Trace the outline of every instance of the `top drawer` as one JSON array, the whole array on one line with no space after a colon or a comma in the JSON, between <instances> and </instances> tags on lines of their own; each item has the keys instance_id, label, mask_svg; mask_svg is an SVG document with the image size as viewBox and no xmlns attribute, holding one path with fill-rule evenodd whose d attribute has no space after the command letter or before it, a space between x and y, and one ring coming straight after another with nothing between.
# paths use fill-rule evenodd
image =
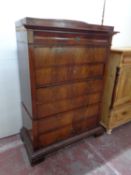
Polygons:
<instances>
[{"instance_id":1,"label":"top drawer","mask_svg":"<svg viewBox=\"0 0 131 175\"><path fill-rule=\"evenodd\" d=\"M109 34L108 36L106 32L95 33L91 31L81 32L68 32L52 31L48 32L45 30L43 31L34 31L34 36L33 41L35 45L40 44L46 46L51 46L51 47L55 45L64 46L82 46L89 45L87 46L94 44L99 46L101 45L106 46L104 45L109 45Z\"/></svg>"},{"instance_id":2,"label":"top drawer","mask_svg":"<svg viewBox=\"0 0 131 175\"><path fill-rule=\"evenodd\" d=\"M54 66L69 65L79 64L96 63L100 63L105 61L106 55L106 49L103 47L91 47L93 48L85 47L70 47L64 46L66 47L59 47L56 46L52 47L36 47L35 50L35 68L38 69L46 67Z\"/></svg>"}]
</instances>

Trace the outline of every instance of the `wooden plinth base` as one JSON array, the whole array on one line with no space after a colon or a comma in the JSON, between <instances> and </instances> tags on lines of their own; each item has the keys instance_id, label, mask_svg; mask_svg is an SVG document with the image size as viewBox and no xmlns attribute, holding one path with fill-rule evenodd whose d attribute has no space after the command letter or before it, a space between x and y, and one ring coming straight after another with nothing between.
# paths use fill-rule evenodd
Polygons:
<instances>
[{"instance_id":1,"label":"wooden plinth base","mask_svg":"<svg viewBox=\"0 0 131 175\"><path fill-rule=\"evenodd\" d=\"M25 145L29 159L32 166L35 165L35 164L40 162L45 159L46 156L51 153L60 149L61 148L66 146L70 144L78 141L86 137L93 135L93 136L97 136L101 135L104 131L103 127L100 126L96 128L86 132L80 134L67 139L58 143L54 144L42 149L35 151L33 151L33 148L32 143L25 128L22 128L20 132L21 139L22 139Z\"/></svg>"}]
</instances>

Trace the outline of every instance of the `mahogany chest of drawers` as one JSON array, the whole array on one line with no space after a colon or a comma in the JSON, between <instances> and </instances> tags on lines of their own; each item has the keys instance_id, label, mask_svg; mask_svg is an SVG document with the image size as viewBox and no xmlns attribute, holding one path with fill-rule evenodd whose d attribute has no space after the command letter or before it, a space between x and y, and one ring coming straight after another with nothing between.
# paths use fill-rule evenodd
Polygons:
<instances>
[{"instance_id":1,"label":"mahogany chest of drawers","mask_svg":"<svg viewBox=\"0 0 131 175\"><path fill-rule=\"evenodd\" d=\"M25 144L31 164L38 162L42 159L49 153L78 140L92 134L96 134L101 132L102 128L99 123L101 112L101 104L104 82L104 75L106 64L110 50L111 43L113 32L113 27L107 26L92 25L83 22L66 20L53 20L28 18L24 18L16 23L17 42L18 50L18 58L20 78L22 115L23 119L23 127L21 130L21 136Z\"/></svg>"}]
</instances>

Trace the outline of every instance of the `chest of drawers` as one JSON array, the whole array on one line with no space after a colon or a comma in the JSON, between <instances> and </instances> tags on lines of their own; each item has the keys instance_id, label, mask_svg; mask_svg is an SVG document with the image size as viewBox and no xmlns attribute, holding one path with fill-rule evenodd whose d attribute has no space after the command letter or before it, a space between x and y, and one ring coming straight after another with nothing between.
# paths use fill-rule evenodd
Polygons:
<instances>
[{"instance_id":1,"label":"chest of drawers","mask_svg":"<svg viewBox=\"0 0 131 175\"><path fill-rule=\"evenodd\" d=\"M92 25L85 23L76 21L64 20L52 20L42 19L26 18L16 22L17 43L18 49L18 58L20 78L23 127L21 130L21 135L26 147L30 160L32 164L42 159L45 155L62 147L76 141L89 135L101 132L102 128L99 123L101 112L101 104L104 82L104 75L106 63L109 53L113 32L113 27L106 26Z\"/></svg>"},{"instance_id":2,"label":"chest of drawers","mask_svg":"<svg viewBox=\"0 0 131 175\"><path fill-rule=\"evenodd\" d=\"M113 129L130 121L131 121L131 48L121 48L117 49L112 49L109 60L108 59L106 78L104 92L102 110L101 124L107 129L107 133L111 134L112 129Z\"/></svg>"}]
</instances>

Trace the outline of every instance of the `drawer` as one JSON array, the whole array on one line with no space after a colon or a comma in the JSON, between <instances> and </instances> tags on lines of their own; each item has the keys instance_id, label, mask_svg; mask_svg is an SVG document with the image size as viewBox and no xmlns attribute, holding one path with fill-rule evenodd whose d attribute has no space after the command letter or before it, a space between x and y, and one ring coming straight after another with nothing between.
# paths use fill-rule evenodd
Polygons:
<instances>
[{"instance_id":1,"label":"drawer","mask_svg":"<svg viewBox=\"0 0 131 175\"><path fill-rule=\"evenodd\" d=\"M101 93L95 93L97 94L93 94L81 96L74 98L73 98L62 100L57 101L49 103L38 105L37 106L37 112L38 118L42 118L53 115L63 112L64 112L75 109L85 106L85 107L89 105L99 103L101 99Z\"/></svg>"},{"instance_id":2,"label":"drawer","mask_svg":"<svg viewBox=\"0 0 131 175\"><path fill-rule=\"evenodd\" d=\"M79 134L80 133L94 128L98 126L98 118L99 114L98 114L95 116L89 117L91 118L85 117L84 119L77 122L74 122L73 126L73 130L75 134Z\"/></svg>"},{"instance_id":3,"label":"drawer","mask_svg":"<svg viewBox=\"0 0 131 175\"><path fill-rule=\"evenodd\" d=\"M93 116L95 117L85 118L83 118L85 119L78 122L74 122L73 124L62 127L58 129L56 129L47 133L43 134L42 133L39 137L39 146L47 146L51 144L56 143L60 141L64 140L71 137L72 136L79 134L82 132L95 128L97 125L97 116Z\"/></svg>"},{"instance_id":4,"label":"drawer","mask_svg":"<svg viewBox=\"0 0 131 175\"><path fill-rule=\"evenodd\" d=\"M103 33L95 35L95 39L94 37L94 33L92 32L86 31L85 33L77 32L75 33L71 32L64 32L53 31L53 35L51 32L45 31L35 31L34 34L34 42L35 44L39 44L50 47L55 45L60 46L79 46L77 45L82 46L94 44L95 45L104 45L102 46L108 45L108 39L107 35Z\"/></svg>"},{"instance_id":5,"label":"drawer","mask_svg":"<svg viewBox=\"0 0 131 175\"><path fill-rule=\"evenodd\" d=\"M41 68L36 70L36 83L38 86L40 85L54 83L68 81L84 79L96 77L100 77L104 75L103 74L104 64L94 64L90 65L89 64L85 65L78 65L62 66L58 66L45 68Z\"/></svg>"},{"instance_id":6,"label":"drawer","mask_svg":"<svg viewBox=\"0 0 131 175\"><path fill-rule=\"evenodd\" d=\"M85 106L91 105L92 104L99 103L101 98L101 94L100 93L98 94L94 94L82 96L71 99L69 99L53 102L45 104L37 105L37 112L38 118L43 118L49 116L54 115L58 113L64 112L70 110L71 110Z\"/></svg>"},{"instance_id":7,"label":"drawer","mask_svg":"<svg viewBox=\"0 0 131 175\"><path fill-rule=\"evenodd\" d=\"M36 98L37 104L47 103L51 102L55 102L59 100L70 98L76 97L88 94L97 92L101 92L103 87L103 80L101 79L96 79L98 80L93 80L82 82L78 82L66 84L64 84L60 86L52 86L44 88L38 88L36 92Z\"/></svg>"},{"instance_id":8,"label":"drawer","mask_svg":"<svg viewBox=\"0 0 131 175\"><path fill-rule=\"evenodd\" d=\"M93 47L95 48L87 47L61 47L57 46L57 47L54 46L49 48L47 47L36 47L34 50L34 58L35 68L38 69L39 69L52 66L72 65L79 64L96 63L100 63L105 61L106 55L106 49L103 47Z\"/></svg>"},{"instance_id":9,"label":"drawer","mask_svg":"<svg viewBox=\"0 0 131 175\"><path fill-rule=\"evenodd\" d=\"M38 127L39 133L44 133L52 131L65 126L70 125L74 123L80 122L90 117L97 116L99 113L99 105L97 104L98 105L94 104L96 105L92 105L88 107L84 107L70 111L64 112L65 113L60 113L56 115L50 117L44 118L38 121Z\"/></svg>"},{"instance_id":10,"label":"drawer","mask_svg":"<svg viewBox=\"0 0 131 175\"><path fill-rule=\"evenodd\" d=\"M68 125L70 126L67 126L63 128L44 134L41 134L39 137L39 146L42 147L47 146L52 144L66 139L73 135L73 130L72 125Z\"/></svg>"},{"instance_id":11,"label":"drawer","mask_svg":"<svg viewBox=\"0 0 131 175\"><path fill-rule=\"evenodd\" d=\"M112 110L111 114L110 125L114 127L117 126L118 126L122 124L126 123L126 122L131 120L131 104L126 104L124 105L119 107L113 110Z\"/></svg>"}]
</instances>

